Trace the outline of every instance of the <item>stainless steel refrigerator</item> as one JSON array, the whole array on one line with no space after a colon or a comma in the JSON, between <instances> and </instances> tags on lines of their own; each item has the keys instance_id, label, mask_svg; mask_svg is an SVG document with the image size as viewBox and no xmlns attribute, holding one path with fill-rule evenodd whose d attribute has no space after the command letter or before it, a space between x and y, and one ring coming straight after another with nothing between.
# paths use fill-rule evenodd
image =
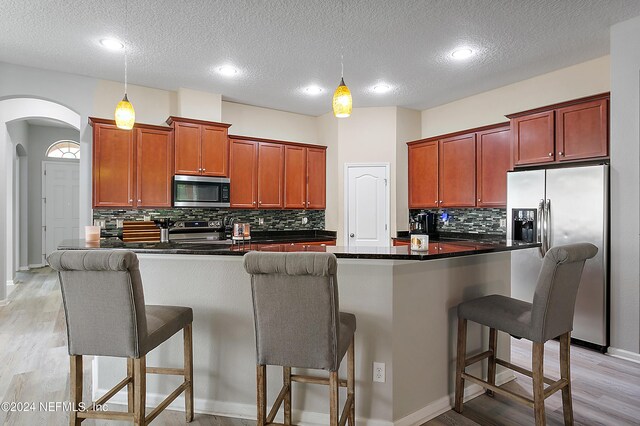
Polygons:
<instances>
[{"instance_id":1,"label":"stainless steel refrigerator","mask_svg":"<svg viewBox=\"0 0 640 426\"><path fill-rule=\"evenodd\" d=\"M598 255L586 262L577 296L572 337L596 349L604 351L608 345L608 253L609 165L603 165L508 172L507 182L507 238L512 239L529 238L542 242L541 250L524 250L512 252L511 273L512 297L531 302L544 253L553 246L579 242L590 242L598 247ZM523 213L526 221L528 213L534 232L519 231Z\"/></svg>"}]
</instances>

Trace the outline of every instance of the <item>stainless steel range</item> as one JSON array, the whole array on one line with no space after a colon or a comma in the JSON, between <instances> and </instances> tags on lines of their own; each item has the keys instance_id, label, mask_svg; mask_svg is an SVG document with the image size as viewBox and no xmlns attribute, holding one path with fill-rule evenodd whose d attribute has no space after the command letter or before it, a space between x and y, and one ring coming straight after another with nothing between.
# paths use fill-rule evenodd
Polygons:
<instances>
[{"instance_id":1,"label":"stainless steel range","mask_svg":"<svg viewBox=\"0 0 640 426\"><path fill-rule=\"evenodd\" d=\"M226 238L225 230L221 221L180 221L175 223L169 232L170 237L170 241L188 244L231 244L231 241Z\"/></svg>"}]
</instances>

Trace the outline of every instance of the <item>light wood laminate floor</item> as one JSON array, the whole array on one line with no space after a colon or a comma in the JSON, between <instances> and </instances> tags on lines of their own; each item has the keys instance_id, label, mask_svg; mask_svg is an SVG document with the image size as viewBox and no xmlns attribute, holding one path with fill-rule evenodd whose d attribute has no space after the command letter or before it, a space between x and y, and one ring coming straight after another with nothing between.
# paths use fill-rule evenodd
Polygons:
<instances>
[{"instance_id":1,"label":"light wood laminate floor","mask_svg":"<svg viewBox=\"0 0 640 426\"><path fill-rule=\"evenodd\" d=\"M47 267L27 273L18 273L16 288L10 296L10 304L0 308L0 398L2 402L43 402L68 401L69 389L68 373L69 369L63 308L55 274ZM576 425L640 425L640 365L606 356L573 346L571 358L574 410ZM526 407L518 405L499 396L492 398L483 395L465 404L464 415L450 411L427 423L429 426L452 425L533 425L533 412ZM0 411L0 425L67 425L67 413L59 409L54 411L16 412ZM197 414L192 425L226 425L231 426L254 425L253 421ZM547 342L545 356L545 373L551 377L558 377L558 342ZM530 343L513 339L512 362L530 368ZM548 425L563 425L560 393L546 400ZM152 424L157 426L186 424L183 412L165 411ZM531 379L516 373L517 379L506 386L531 394ZM89 401L90 389L90 363L88 359L85 363L85 401ZM124 425L130 423L84 420L85 425Z\"/></svg>"}]
</instances>

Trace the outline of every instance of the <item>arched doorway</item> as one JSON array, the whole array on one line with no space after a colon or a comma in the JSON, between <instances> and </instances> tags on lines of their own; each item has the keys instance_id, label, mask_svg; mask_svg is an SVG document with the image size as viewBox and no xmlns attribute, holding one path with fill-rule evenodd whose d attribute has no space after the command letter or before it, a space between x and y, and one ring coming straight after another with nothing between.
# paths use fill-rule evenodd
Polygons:
<instances>
[{"instance_id":1,"label":"arched doorway","mask_svg":"<svg viewBox=\"0 0 640 426\"><path fill-rule=\"evenodd\" d=\"M4 200L5 207L0 209L0 246L4 255L0 256L0 305L6 304L7 285L12 283L15 272L16 258L20 254L15 252L16 245L15 240L20 230L15 228L19 222L15 216L17 200L15 194L16 166L19 162L18 157L17 145L23 133L20 124L26 120L51 120L80 131L81 127L81 118L79 114L63 105L43 99L27 98L13 98L11 99L0 100L0 171L4 176L5 184L0 184L0 200Z\"/></svg>"}]
</instances>

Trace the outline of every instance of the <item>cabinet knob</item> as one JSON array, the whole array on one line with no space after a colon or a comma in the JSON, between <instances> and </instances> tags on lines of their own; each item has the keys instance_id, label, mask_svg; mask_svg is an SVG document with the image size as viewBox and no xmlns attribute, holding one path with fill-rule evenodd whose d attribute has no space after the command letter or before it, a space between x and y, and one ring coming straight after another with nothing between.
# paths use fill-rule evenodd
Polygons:
<instances>
[{"instance_id":1,"label":"cabinet knob","mask_svg":"<svg viewBox=\"0 0 640 426\"><path fill-rule=\"evenodd\" d=\"M433 202L437 204L438 202L438 200L436 200Z\"/></svg>"},{"instance_id":2,"label":"cabinet knob","mask_svg":"<svg viewBox=\"0 0 640 426\"><path fill-rule=\"evenodd\" d=\"M207 170L204 168L202 168L202 171L204 172Z\"/></svg>"},{"instance_id":3,"label":"cabinet knob","mask_svg":"<svg viewBox=\"0 0 640 426\"><path fill-rule=\"evenodd\" d=\"M444 201L440 200L439 203L442 203Z\"/></svg>"},{"instance_id":4,"label":"cabinet knob","mask_svg":"<svg viewBox=\"0 0 640 426\"><path fill-rule=\"evenodd\" d=\"M551 153L550 151L548 154L549 157L552 157L553 155L552 151Z\"/></svg>"},{"instance_id":5,"label":"cabinet knob","mask_svg":"<svg viewBox=\"0 0 640 426\"><path fill-rule=\"evenodd\" d=\"M479 197L477 201L480 202L481 202L481 199Z\"/></svg>"},{"instance_id":6,"label":"cabinet knob","mask_svg":"<svg viewBox=\"0 0 640 426\"><path fill-rule=\"evenodd\" d=\"M132 203L133 201L133 199L129 199L129 203Z\"/></svg>"},{"instance_id":7,"label":"cabinet knob","mask_svg":"<svg viewBox=\"0 0 640 426\"><path fill-rule=\"evenodd\" d=\"M561 150L558 154L561 156L564 156L564 154Z\"/></svg>"},{"instance_id":8,"label":"cabinet knob","mask_svg":"<svg viewBox=\"0 0 640 426\"><path fill-rule=\"evenodd\" d=\"M138 203L141 203L142 202L141 199L138 199Z\"/></svg>"},{"instance_id":9,"label":"cabinet knob","mask_svg":"<svg viewBox=\"0 0 640 426\"><path fill-rule=\"evenodd\" d=\"M251 203L254 205L257 203L254 201Z\"/></svg>"},{"instance_id":10,"label":"cabinet knob","mask_svg":"<svg viewBox=\"0 0 640 426\"><path fill-rule=\"evenodd\" d=\"M350 235L351 238L355 237L355 235L356 234L352 233Z\"/></svg>"}]
</instances>

